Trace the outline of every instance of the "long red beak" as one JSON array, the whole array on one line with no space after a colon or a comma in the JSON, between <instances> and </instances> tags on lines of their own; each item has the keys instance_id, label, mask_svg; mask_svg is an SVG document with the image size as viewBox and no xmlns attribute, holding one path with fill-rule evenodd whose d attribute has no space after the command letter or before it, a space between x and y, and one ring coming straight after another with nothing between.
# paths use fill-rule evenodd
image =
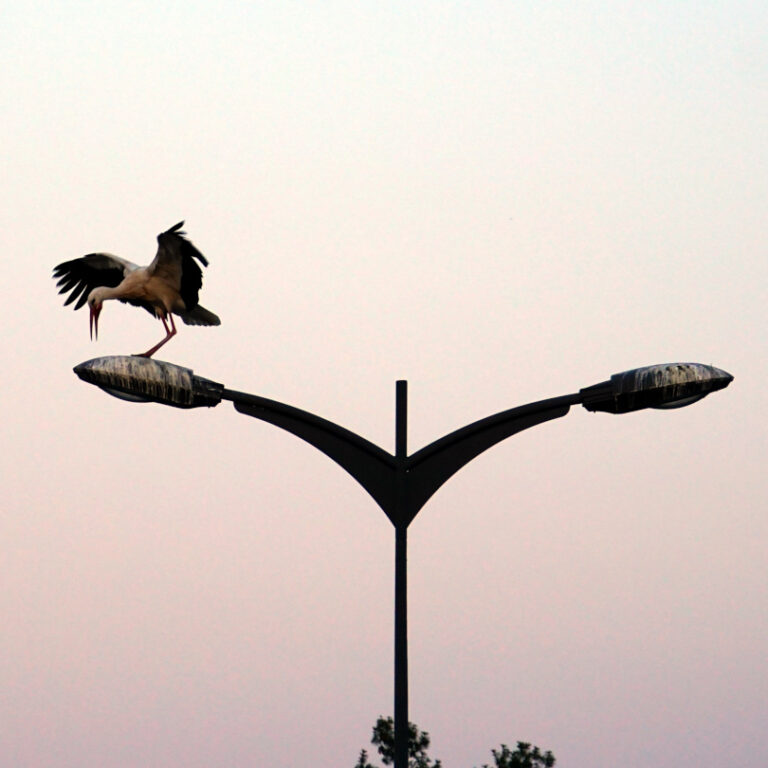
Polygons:
<instances>
[{"instance_id":1,"label":"long red beak","mask_svg":"<svg viewBox=\"0 0 768 768\"><path fill-rule=\"evenodd\" d=\"M98 339L98 321L101 310L101 305L96 305L90 307L90 318L89 327L91 339Z\"/></svg>"}]
</instances>

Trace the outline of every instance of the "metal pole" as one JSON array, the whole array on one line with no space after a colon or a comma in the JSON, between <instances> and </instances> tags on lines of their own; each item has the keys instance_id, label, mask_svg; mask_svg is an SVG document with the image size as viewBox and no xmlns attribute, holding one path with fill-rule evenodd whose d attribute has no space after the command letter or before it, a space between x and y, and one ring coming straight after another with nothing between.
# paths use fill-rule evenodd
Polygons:
<instances>
[{"instance_id":1,"label":"metal pole","mask_svg":"<svg viewBox=\"0 0 768 768\"><path fill-rule=\"evenodd\" d=\"M396 437L397 483L396 506L394 517L396 540L395 545L395 637L394 708L395 768L408 768L408 730L409 724L408 701L407 599L407 533L408 521L405 490L405 463L407 456L407 381L401 380L396 382Z\"/></svg>"},{"instance_id":2,"label":"metal pole","mask_svg":"<svg viewBox=\"0 0 768 768\"><path fill-rule=\"evenodd\" d=\"M407 630L407 526L396 526L395 585L395 698L394 707L395 729L395 768L408 768L408 663Z\"/></svg>"}]
</instances>

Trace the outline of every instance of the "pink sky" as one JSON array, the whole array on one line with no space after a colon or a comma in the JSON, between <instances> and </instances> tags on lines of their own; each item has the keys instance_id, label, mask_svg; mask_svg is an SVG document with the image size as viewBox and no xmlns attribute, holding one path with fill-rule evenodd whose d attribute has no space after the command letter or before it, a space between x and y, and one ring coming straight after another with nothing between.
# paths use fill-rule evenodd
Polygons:
<instances>
[{"instance_id":1,"label":"pink sky","mask_svg":"<svg viewBox=\"0 0 768 768\"><path fill-rule=\"evenodd\" d=\"M578 390L628 368L670 361L713 363L737 377L729 388L688 409L613 417L581 410L512 438L475 460L437 493L409 529L411 718L432 735L433 753L448 768L479 766L501 742L531 741L554 752L563 768L714 768L764 765L768 759L766 393L766 12L765 3L305 3L36 3L8 8L0 34L4 182L0 188L6 308L0 576L0 764L27 768L183 766L352 766L378 715L392 713L394 529L364 491L328 459L286 433L237 413L228 405L193 412L120 402L77 380L72 366L95 356L140 352L161 338L162 327L145 313L112 302L103 309L98 343L89 342L87 314L62 307L49 273L55 264L94 251L109 251L143 264L153 259L156 234L184 218L190 237L210 261L200 301L223 318L221 328L183 328L159 356L217 381L314 411L393 451L395 379L409 379L411 452L463 424L513 406Z\"/></svg>"}]
</instances>

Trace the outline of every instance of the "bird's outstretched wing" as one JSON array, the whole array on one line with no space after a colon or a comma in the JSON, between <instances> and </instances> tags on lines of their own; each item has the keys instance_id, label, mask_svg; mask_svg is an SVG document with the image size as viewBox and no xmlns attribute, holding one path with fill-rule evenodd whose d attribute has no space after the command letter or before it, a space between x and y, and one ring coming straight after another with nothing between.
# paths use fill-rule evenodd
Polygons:
<instances>
[{"instance_id":1,"label":"bird's outstretched wing","mask_svg":"<svg viewBox=\"0 0 768 768\"><path fill-rule=\"evenodd\" d=\"M58 279L57 286L60 294L71 292L64 305L66 306L77 300L74 309L80 309L86 302L89 294L93 288L101 286L114 287L120 284L126 275L138 268L136 264L116 256L104 253L94 253L57 265L53 271L53 278Z\"/></svg>"},{"instance_id":2,"label":"bird's outstretched wing","mask_svg":"<svg viewBox=\"0 0 768 768\"><path fill-rule=\"evenodd\" d=\"M198 297L202 282L202 272L195 259L205 266L209 264L204 255L186 238L182 229L183 221L157 236L158 250L154 260L148 267L148 271L151 275L165 279L178 290L188 310L194 309L198 303Z\"/></svg>"}]
</instances>

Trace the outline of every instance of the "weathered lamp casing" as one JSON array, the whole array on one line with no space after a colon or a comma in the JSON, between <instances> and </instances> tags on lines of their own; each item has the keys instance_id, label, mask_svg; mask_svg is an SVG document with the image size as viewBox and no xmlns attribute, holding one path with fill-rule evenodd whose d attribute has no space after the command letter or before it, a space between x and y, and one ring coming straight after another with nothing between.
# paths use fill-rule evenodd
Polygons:
<instances>
[{"instance_id":1,"label":"weathered lamp casing","mask_svg":"<svg viewBox=\"0 0 768 768\"><path fill-rule=\"evenodd\" d=\"M155 402L180 408L215 407L222 399L223 385L195 375L192 370L174 364L138 356L109 356L90 360L75 366L74 371L82 380L94 384L115 397L134 402Z\"/></svg>"},{"instance_id":2,"label":"weathered lamp casing","mask_svg":"<svg viewBox=\"0 0 768 768\"><path fill-rule=\"evenodd\" d=\"M727 387L733 379L732 375L713 366L696 363L670 363L639 368L613 375L610 380L580 390L581 401L584 408L590 411L600 411L619 414L647 408L678 408L694 403L710 393Z\"/></svg>"}]
</instances>

